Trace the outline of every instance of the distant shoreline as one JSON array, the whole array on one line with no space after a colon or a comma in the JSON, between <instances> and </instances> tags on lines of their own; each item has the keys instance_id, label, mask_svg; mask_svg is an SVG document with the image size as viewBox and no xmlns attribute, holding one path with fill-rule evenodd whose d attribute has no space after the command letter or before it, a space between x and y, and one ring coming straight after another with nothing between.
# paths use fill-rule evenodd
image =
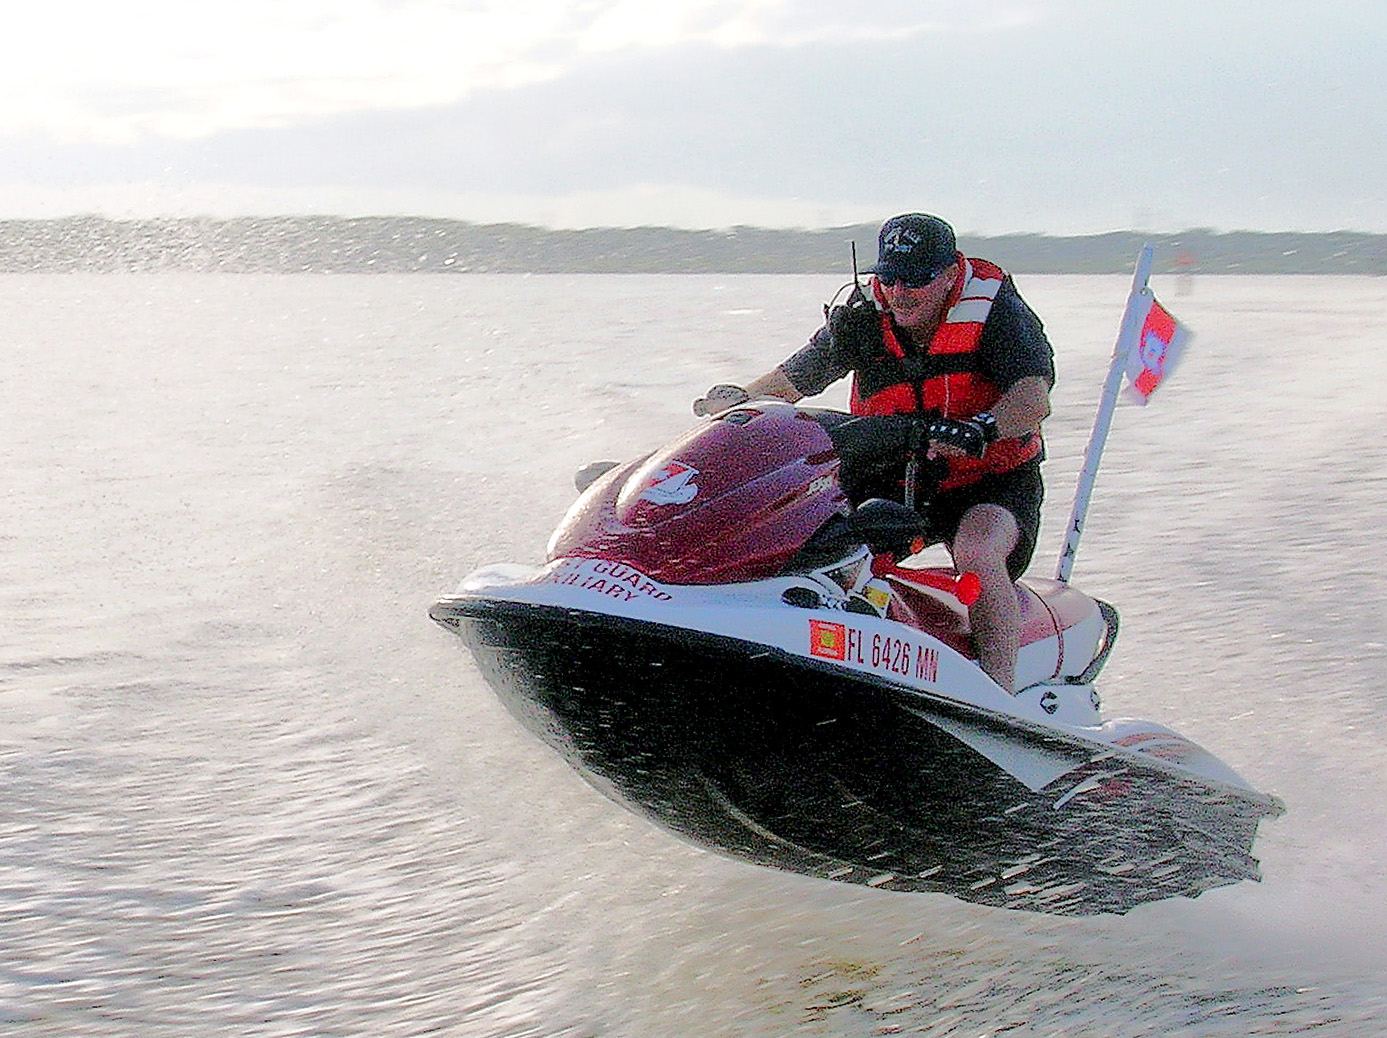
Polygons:
<instances>
[{"instance_id":1,"label":"distant shoreline","mask_svg":"<svg viewBox=\"0 0 1387 1038\"><path fill-rule=\"evenodd\" d=\"M87 216L57 219L0 221L0 273L190 271L240 273L617 273L815 274L846 273L850 268L849 241L855 241L861 265L875 257L876 223L819 230L790 230L742 227L721 231L693 231L658 227L555 230L516 224L480 224L453 220L400 217L347 218L324 216L212 219L184 218L121 220ZM1156 273L1371 275L1387 275L1387 235L1344 231L1323 233L1231 232L1195 229L1174 233L1117 232L1069 237L1028 234L959 237L961 249L983 256L1018 274L1128 274L1143 241L1156 245Z\"/></svg>"}]
</instances>

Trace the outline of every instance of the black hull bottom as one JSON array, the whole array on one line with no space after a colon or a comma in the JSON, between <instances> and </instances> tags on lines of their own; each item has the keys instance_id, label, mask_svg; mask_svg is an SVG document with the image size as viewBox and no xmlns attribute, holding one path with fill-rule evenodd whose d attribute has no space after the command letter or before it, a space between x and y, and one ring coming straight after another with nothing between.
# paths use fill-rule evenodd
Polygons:
<instances>
[{"instance_id":1,"label":"black hull bottom","mask_svg":"<svg viewBox=\"0 0 1387 1038\"><path fill-rule=\"evenodd\" d=\"M903 707L908 697L777 655L748 652L748 644L562 610L469 600L436 605L434 618L459 632L509 711L551 745L606 795L696 843L751 862L812 876L899 891L936 891L990 906L1063 914L1121 913L1144 903L1260 877L1250 851L1261 807L1146 769L1092 759L1037 794L937 726Z\"/></svg>"}]
</instances>

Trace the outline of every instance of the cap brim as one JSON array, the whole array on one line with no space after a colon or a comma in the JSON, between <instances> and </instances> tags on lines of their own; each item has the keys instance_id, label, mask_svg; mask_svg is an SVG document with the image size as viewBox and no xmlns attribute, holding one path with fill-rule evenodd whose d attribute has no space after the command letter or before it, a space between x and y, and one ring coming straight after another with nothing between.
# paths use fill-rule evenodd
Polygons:
<instances>
[{"instance_id":1,"label":"cap brim","mask_svg":"<svg viewBox=\"0 0 1387 1038\"><path fill-rule=\"evenodd\" d=\"M866 268L864 273L875 274L886 274L898 277L904 277L908 274L903 268L895 264L879 262Z\"/></svg>"}]
</instances>

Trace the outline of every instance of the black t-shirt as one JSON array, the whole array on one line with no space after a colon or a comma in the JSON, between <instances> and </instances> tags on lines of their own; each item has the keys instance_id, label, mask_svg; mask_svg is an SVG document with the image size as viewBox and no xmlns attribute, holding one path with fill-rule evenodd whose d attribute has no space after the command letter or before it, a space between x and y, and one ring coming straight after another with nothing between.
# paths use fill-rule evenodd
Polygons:
<instances>
[{"instance_id":1,"label":"black t-shirt","mask_svg":"<svg viewBox=\"0 0 1387 1038\"><path fill-rule=\"evenodd\" d=\"M1000 286L981 333L978 345L978 360L981 374L1003 391L1022 378L1033 376L1044 377L1052 386L1055 379L1053 352L1040 319L1022 299L1008 274ZM834 351L827 325L815 332L808 343L782 364L781 368L795 389L806 396L815 396L853 370ZM908 339L903 333L899 338L903 346L910 348Z\"/></svg>"}]
</instances>

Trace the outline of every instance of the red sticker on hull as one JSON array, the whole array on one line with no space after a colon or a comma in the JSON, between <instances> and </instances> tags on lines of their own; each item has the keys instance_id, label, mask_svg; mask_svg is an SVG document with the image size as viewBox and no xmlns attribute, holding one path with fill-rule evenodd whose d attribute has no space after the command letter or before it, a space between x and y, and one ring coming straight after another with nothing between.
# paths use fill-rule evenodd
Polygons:
<instances>
[{"instance_id":1,"label":"red sticker on hull","mask_svg":"<svg viewBox=\"0 0 1387 1038\"><path fill-rule=\"evenodd\" d=\"M847 641L845 625L817 620L809 620L810 653L815 656L842 661L846 658L846 649Z\"/></svg>"}]
</instances>

